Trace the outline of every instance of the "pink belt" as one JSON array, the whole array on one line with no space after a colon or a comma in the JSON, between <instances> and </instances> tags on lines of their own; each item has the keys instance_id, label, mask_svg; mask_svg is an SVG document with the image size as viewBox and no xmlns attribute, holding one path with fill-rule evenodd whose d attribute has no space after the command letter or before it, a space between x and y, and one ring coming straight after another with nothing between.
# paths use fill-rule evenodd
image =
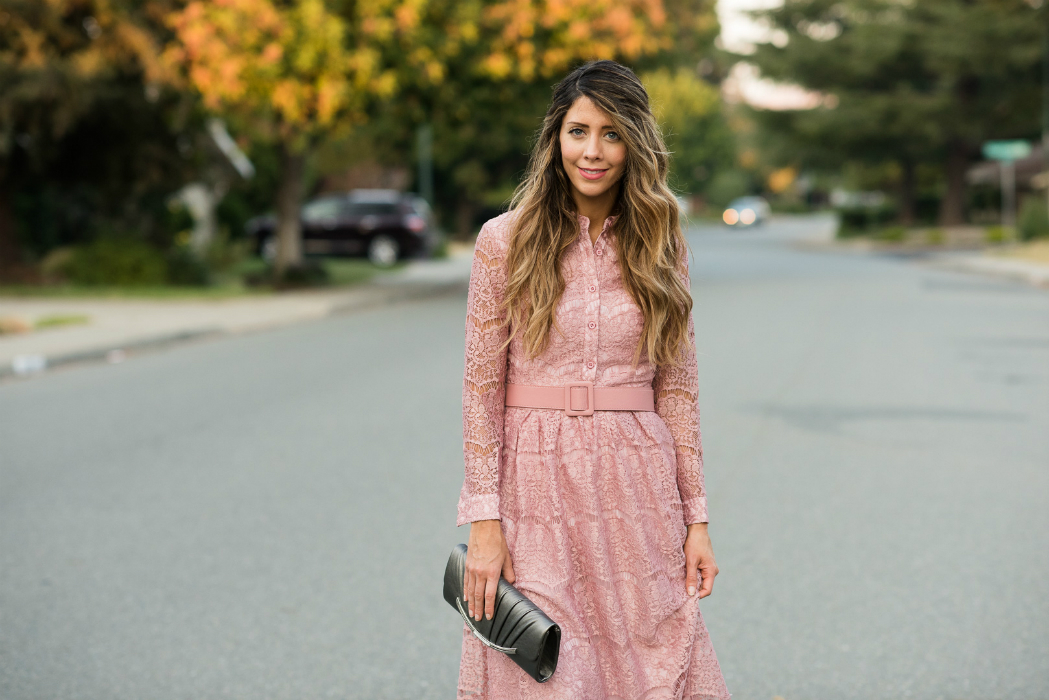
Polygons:
<instances>
[{"instance_id":1,"label":"pink belt","mask_svg":"<svg viewBox=\"0 0 1049 700\"><path fill-rule=\"evenodd\" d=\"M596 411L655 411L654 392L650 387L595 387L591 381L579 381L553 387L506 384L505 406L532 408L562 410L569 416L590 416Z\"/></svg>"}]
</instances>

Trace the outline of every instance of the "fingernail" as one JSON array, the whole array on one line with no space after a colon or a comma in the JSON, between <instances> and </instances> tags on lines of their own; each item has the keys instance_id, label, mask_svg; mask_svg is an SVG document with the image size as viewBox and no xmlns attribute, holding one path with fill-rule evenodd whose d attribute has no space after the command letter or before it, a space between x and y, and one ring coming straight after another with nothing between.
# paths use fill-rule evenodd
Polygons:
<instances>
[{"instance_id":1,"label":"fingernail","mask_svg":"<svg viewBox=\"0 0 1049 700\"><path fill-rule=\"evenodd\" d=\"M695 594L696 590L695 586L689 586L688 588L688 592L689 596L691 596Z\"/></svg>"},{"instance_id":2,"label":"fingernail","mask_svg":"<svg viewBox=\"0 0 1049 700\"><path fill-rule=\"evenodd\" d=\"M492 619L491 614L486 614L486 618L487 620L491 620Z\"/></svg>"}]
</instances>

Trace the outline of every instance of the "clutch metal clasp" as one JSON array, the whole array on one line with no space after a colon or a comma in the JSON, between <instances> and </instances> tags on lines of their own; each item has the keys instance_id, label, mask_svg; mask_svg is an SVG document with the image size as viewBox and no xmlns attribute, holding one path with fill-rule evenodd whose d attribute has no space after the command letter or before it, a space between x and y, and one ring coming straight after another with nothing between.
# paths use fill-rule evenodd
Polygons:
<instances>
[{"instance_id":1,"label":"clutch metal clasp","mask_svg":"<svg viewBox=\"0 0 1049 700\"><path fill-rule=\"evenodd\" d=\"M475 637L484 645L497 651L511 655L516 654L517 649L498 646L493 643L484 637L476 628L466 612L463 608L461 600L457 597L456 604L463 619Z\"/></svg>"}]
</instances>

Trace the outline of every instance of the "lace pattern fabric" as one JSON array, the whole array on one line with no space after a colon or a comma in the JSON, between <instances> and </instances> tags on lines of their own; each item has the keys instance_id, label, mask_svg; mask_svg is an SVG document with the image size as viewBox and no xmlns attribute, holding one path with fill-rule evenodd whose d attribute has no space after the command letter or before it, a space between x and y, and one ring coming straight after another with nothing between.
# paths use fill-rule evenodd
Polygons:
<instances>
[{"instance_id":1,"label":"lace pattern fabric","mask_svg":"<svg viewBox=\"0 0 1049 700\"><path fill-rule=\"evenodd\" d=\"M541 699L720 700L729 697L696 600L685 593L683 545L688 524L707 521L697 395L698 389L693 322L689 319L689 342L678 365L657 368L644 357L633 367L632 359L642 328L643 316L622 283L614 243L614 218L607 220L595 244L590 241L588 219L580 216L580 235L565 256L562 269L566 285L549 345L539 357L527 358L518 337L504 349L507 334L500 309L506 278L505 262L511 213L485 224L476 243L468 300L463 403L465 477L458 509L458 523L501 518L519 587L563 627L559 670L547 684L537 684L500 653L487 649L464 632L458 697L485 700ZM656 393L656 412L597 412L590 416L567 417L563 412L504 406L505 382L553 387L574 380L592 380L596 386L652 386Z\"/></svg>"}]
</instances>

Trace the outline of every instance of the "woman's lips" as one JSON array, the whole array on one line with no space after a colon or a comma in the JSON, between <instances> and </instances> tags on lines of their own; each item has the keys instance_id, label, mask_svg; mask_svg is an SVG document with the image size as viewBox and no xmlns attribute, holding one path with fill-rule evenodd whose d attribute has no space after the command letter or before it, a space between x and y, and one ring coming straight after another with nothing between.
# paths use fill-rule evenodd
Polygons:
<instances>
[{"instance_id":1,"label":"woman's lips","mask_svg":"<svg viewBox=\"0 0 1049 700\"><path fill-rule=\"evenodd\" d=\"M606 174L607 170L585 169L579 167L579 172L585 179L592 180L597 180L601 178Z\"/></svg>"}]
</instances>

